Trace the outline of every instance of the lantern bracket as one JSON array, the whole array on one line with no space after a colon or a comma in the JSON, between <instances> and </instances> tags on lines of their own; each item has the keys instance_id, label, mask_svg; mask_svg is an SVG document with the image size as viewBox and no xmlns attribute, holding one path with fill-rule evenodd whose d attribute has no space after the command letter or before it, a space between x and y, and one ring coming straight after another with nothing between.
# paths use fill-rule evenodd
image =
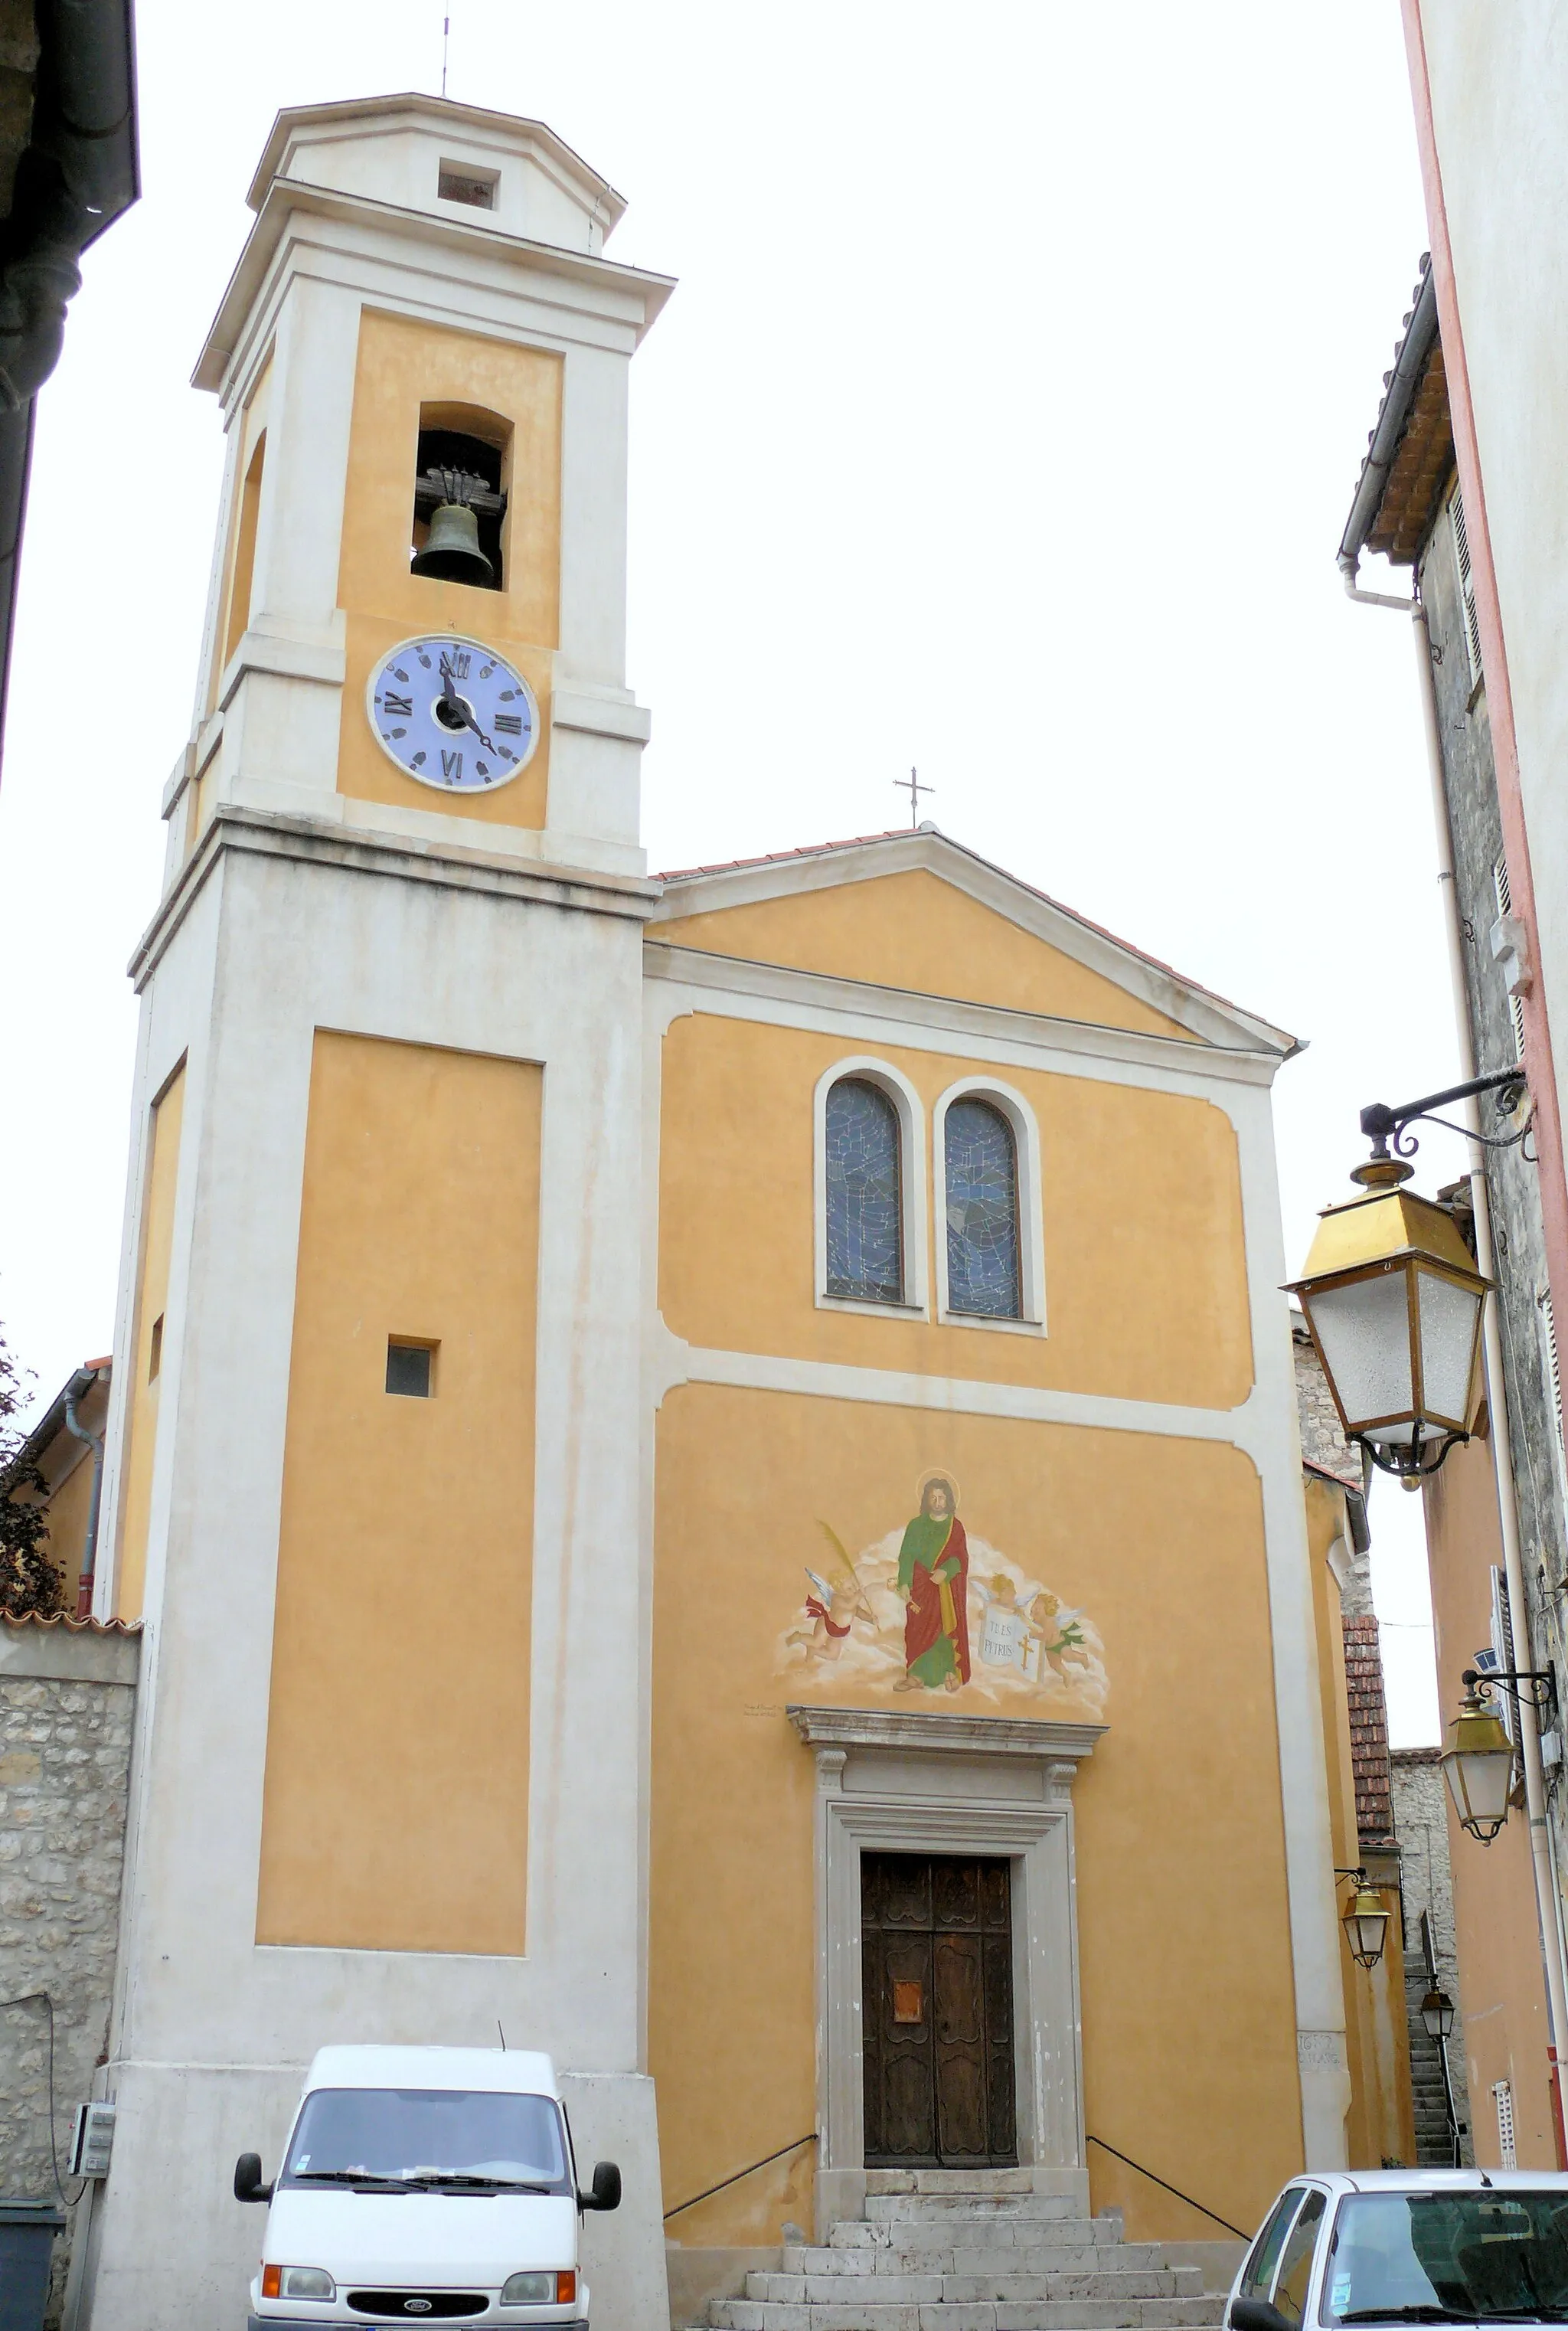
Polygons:
<instances>
[{"instance_id":1,"label":"lantern bracket","mask_svg":"<svg viewBox=\"0 0 1568 2331\"><path fill-rule=\"evenodd\" d=\"M1487 1135L1450 1125L1432 1115L1436 1108L1487 1092L1497 1094L1496 1113L1500 1120L1513 1114L1528 1088L1521 1063L1506 1069L1468 1080L1395 1108L1378 1102L1361 1109L1360 1127L1373 1144L1371 1163L1382 1165L1390 1162L1389 1138L1392 1137L1392 1156L1405 1159L1417 1153L1419 1143L1407 1128L1417 1121L1433 1121L1491 1147L1506 1147L1523 1141L1527 1127L1510 1136Z\"/></svg>"},{"instance_id":2,"label":"lantern bracket","mask_svg":"<svg viewBox=\"0 0 1568 2331\"><path fill-rule=\"evenodd\" d=\"M1528 1704L1538 1717L1547 1718L1548 1729L1556 1720L1558 1699L1554 1670L1549 1668L1544 1670L1514 1671L1498 1670L1484 1673L1472 1668L1462 1671L1462 1685L1483 1698L1491 1697L1494 1686L1502 1689L1518 1706Z\"/></svg>"}]
</instances>

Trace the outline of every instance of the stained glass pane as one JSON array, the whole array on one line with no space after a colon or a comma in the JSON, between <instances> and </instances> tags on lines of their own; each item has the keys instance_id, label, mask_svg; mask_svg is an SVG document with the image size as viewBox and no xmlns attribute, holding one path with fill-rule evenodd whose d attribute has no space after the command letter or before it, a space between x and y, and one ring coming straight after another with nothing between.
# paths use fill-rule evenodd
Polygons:
<instances>
[{"instance_id":1,"label":"stained glass pane","mask_svg":"<svg viewBox=\"0 0 1568 2331\"><path fill-rule=\"evenodd\" d=\"M984 1102L967 1099L955 1101L946 1113L945 1132L947 1236L948 1305L952 1311L988 1317L1022 1317L1016 1156L1012 1130L998 1110Z\"/></svg>"},{"instance_id":2,"label":"stained glass pane","mask_svg":"<svg viewBox=\"0 0 1568 2331\"><path fill-rule=\"evenodd\" d=\"M837 1297L893 1302L903 1301L903 1275L898 1117L894 1106L878 1088L859 1080L844 1079L830 1089L826 1115L827 1292Z\"/></svg>"}]
</instances>

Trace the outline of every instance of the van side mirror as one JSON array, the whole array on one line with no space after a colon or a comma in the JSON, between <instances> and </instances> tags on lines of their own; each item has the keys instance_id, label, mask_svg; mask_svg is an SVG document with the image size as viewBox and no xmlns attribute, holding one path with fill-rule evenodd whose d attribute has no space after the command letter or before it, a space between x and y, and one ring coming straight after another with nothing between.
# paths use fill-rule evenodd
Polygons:
<instances>
[{"instance_id":1,"label":"van side mirror","mask_svg":"<svg viewBox=\"0 0 1568 2331\"><path fill-rule=\"evenodd\" d=\"M269 2203L272 2195L273 2184L262 2183L261 2157L256 2152L241 2154L236 2163L233 2179L233 2190L236 2200L242 2203Z\"/></svg>"},{"instance_id":2,"label":"van side mirror","mask_svg":"<svg viewBox=\"0 0 1568 2331\"><path fill-rule=\"evenodd\" d=\"M594 2164L590 2192L578 2192L579 2209L608 2212L616 2210L621 2203L622 2192L622 2175L617 2164L603 2161Z\"/></svg>"},{"instance_id":3,"label":"van side mirror","mask_svg":"<svg viewBox=\"0 0 1568 2331\"><path fill-rule=\"evenodd\" d=\"M1281 2311L1269 2302L1253 2298L1238 2298L1231 2301L1228 2319L1232 2331L1297 2331Z\"/></svg>"}]
</instances>

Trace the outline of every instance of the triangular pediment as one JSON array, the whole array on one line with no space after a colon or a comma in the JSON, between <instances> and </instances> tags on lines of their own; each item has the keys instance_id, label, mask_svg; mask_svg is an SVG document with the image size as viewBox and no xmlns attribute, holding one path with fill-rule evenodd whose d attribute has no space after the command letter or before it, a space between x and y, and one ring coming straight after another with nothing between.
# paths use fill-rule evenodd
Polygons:
<instances>
[{"instance_id":1,"label":"triangular pediment","mask_svg":"<svg viewBox=\"0 0 1568 2331\"><path fill-rule=\"evenodd\" d=\"M1207 991L939 833L922 830L665 876L663 900L648 933L650 940L843 979L1124 1031L1287 1056L1297 1048L1290 1035Z\"/></svg>"}]
</instances>

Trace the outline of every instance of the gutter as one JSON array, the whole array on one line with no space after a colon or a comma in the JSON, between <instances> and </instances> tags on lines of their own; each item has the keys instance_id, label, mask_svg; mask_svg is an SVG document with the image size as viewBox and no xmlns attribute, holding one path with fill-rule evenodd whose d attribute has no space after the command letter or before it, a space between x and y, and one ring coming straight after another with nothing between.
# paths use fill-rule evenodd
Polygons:
<instances>
[{"instance_id":1,"label":"gutter","mask_svg":"<svg viewBox=\"0 0 1568 2331\"><path fill-rule=\"evenodd\" d=\"M68 303L81 285L79 257L139 195L131 0L34 0L39 48L31 140L18 161L11 214L0 225L0 740L7 695L18 563L24 519L36 393L58 365Z\"/></svg>"},{"instance_id":2,"label":"gutter","mask_svg":"<svg viewBox=\"0 0 1568 2331\"><path fill-rule=\"evenodd\" d=\"M92 1603L105 1454L104 1439L78 1422L76 1403L97 1381L97 1370L80 1370L67 1384L63 1395L65 1428L71 1436L92 1449L93 1467L90 1500L79 1577L76 1618L90 1617Z\"/></svg>"},{"instance_id":3,"label":"gutter","mask_svg":"<svg viewBox=\"0 0 1568 2331\"><path fill-rule=\"evenodd\" d=\"M1388 383L1337 555L1337 563L1349 597L1359 602L1411 610L1415 600L1359 591L1356 583L1359 561L1385 490L1392 467L1407 424L1413 399L1439 333L1437 297L1430 254L1425 254L1414 306Z\"/></svg>"}]
</instances>

